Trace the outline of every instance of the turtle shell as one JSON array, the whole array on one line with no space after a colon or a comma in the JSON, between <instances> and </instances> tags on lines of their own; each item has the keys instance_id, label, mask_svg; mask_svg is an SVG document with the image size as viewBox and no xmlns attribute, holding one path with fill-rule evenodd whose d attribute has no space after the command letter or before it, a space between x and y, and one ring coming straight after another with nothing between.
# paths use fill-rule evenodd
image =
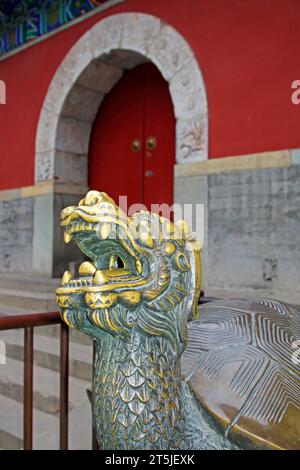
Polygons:
<instances>
[{"instance_id":1,"label":"turtle shell","mask_svg":"<svg viewBox=\"0 0 300 470\"><path fill-rule=\"evenodd\" d=\"M182 370L183 376L201 404L218 422L223 428L226 435L244 448L288 449L300 449L300 307L266 299L213 300L200 306L200 319L189 323L189 344L182 357Z\"/></svg>"}]
</instances>

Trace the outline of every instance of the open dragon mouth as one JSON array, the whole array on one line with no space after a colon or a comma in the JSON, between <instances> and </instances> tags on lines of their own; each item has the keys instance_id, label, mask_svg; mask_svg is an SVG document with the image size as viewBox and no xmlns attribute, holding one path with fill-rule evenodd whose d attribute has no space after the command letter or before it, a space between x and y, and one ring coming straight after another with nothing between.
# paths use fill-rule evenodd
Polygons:
<instances>
[{"instance_id":1,"label":"open dragon mouth","mask_svg":"<svg viewBox=\"0 0 300 470\"><path fill-rule=\"evenodd\" d=\"M140 302L147 306L147 311L152 311L151 319L139 317L139 325L148 331L162 324L161 314L165 318L164 312L173 311L187 296L187 285L191 285L195 293L187 302L187 311L196 315L197 310L198 292L200 288L200 252L190 239L187 230L182 232L180 223L174 224L158 215L145 211L138 212L129 217L121 210L107 194L90 190L78 206L70 206L63 210L61 216L61 225L64 229L64 237L66 244L73 239L79 248L89 259L80 265L78 276L74 279L68 270L62 277L61 286L56 291L57 303L61 310L64 320L75 327L82 317L80 311L85 311L90 316L92 323L107 331L117 330L122 325L127 325L127 313L138 308ZM112 327L113 321L117 321L118 326ZM167 329L172 329L171 323Z\"/></svg>"},{"instance_id":2,"label":"open dragon mouth","mask_svg":"<svg viewBox=\"0 0 300 470\"><path fill-rule=\"evenodd\" d=\"M106 291L125 288L129 285L133 287L141 285L143 268L142 259L132 232L132 228L128 226L127 217L113 212L114 208L109 204L103 204L95 214L90 207L75 207L67 208L66 212L62 214L62 220L61 225L65 228L64 237L66 244L73 239L81 250L90 260L82 263L79 268L79 277L74 279L69 271L65 272L61 280L62 287L57 290L57 294L66 293L75 293L79 291Z\"/></svg>"}]
</instances>

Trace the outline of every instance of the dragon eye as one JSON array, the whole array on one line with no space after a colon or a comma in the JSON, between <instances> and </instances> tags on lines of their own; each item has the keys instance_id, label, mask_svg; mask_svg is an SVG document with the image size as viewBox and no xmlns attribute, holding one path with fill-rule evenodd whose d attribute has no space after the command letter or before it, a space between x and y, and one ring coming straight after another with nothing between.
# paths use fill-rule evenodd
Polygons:
<instances>
[{"instance_id":1,"label":"dragon eye","mask_svg":"<svg viewBox=\"0 0 300 470\"><path fill-rule=\"evenodd\" d=\"M109 266L110 270L112 268L116 268L121 269L125 267L124 262L120 256L117 256L113 255L110 260Z\"/></svg>"}]
</instances>

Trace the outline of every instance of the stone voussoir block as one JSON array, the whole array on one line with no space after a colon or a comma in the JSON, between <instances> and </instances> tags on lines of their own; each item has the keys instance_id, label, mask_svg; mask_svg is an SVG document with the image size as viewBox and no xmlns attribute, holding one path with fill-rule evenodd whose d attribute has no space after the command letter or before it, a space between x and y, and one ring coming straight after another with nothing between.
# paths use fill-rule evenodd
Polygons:
<instances>
[{"instance_id":1,"label":"stone voussoir block","mask_svg":"<svg viewBox=\"0 0 300 470\"><path fill-rule=\"evenodd\" d=\"M152 16L138 13L129 13L123 15L123 32L121 42L121 48L127 50L133 50L138 52L143 55L148 56L148 51L154 39L159 32L161 27L161 22L159 19Z\"/></svg>"},{"instance_id":2,"label":"stone voussoir block","mask_svg":"<svg viewBox=\"0 0 300 470\"><path fill-rule=\"evenodd\" d=\"M105 94L109 92L115 84L121 77L123 73L122 69L113 65L105 63L102 57L98 58L100 59L95 59L82 73L78 80L78 84L95 91Z\"/></svg>"},{"instance_id":3,"label":"stone voussoir block","mask_svg":"<svg viewBox=\"0 0 300 470\"><path fill-rule=\"evenodd\" d=\"M44 106L42 109L41 114L38 125L37 133L36 146L36 152L39 153L54 149L55 145L56 134L57 124L58 117L56 113L48 109Z\"/></svg>"},{"instance_id":4,"label":"stone voussoir block","mask_svg":"<svg viewBox=\"0 0 300 470\"><path fill-rule=\"evenodd\" d=\"M174 105L174 109L176 118L188 119L192 119L200 115L206 115L207 112L206 99L204 95L204 88L200 85L202 81L201 73L194 59L192 59L170 80L170 91Z\"/></svg>"},{"instance_id":5,"label":"stone voussoir block","mask_svg":"<svg viewBox=\"0 0 300 470\"><path fill-rule=\"evenodd\" d=\"M154 41L151 41L148 52L151 59L157 66L166 80L170 81L177 72L184 67L187 62L192 58L193 54L191 49L187 43L179 33L173 28L168 25L163 24L160 30L156 33Z\"/></svg>"},{"instance_id":6,"label":"stone voussoir block","mask_svg":"<svg viewBox=\"0 0 300 470\"><path fill-rule=\"evenodd\" d=\"M182 119L177 119L176 130L176 148L177 162L181 163L207 160L207 146L208 134L206 114L188 120Z\"/></svg>"},{"instance_id":7,"label":"stone voussoir block","mask_svg":"<svg viewBox=\"0 0 300 470\"><path fill-rule=\"evenodd\" d=\"M107 53L114 49L119 49L121 41L123 26L124 14L109 17L101 21L93 26L90 31L90 36L89 40L91 47L91 52L94 58L99 58L102 54Z\"/></svg>"},{"instance_id":8,"label":"stone voussoir block","mask_svg":"<svg viewBox=\"0 0 300 470\"><path fill-rule=\"evenodd\" d=\"M37 163L35 169L35 178L36 182L40 182L45 181L52 179L54 168L55 155L55 151L54 149L46 151L37 153Z\"/></svg>"},{"instance_id":9,"label":"stone voussoir block","mask_svg":"<svg viewBox=\"0 0 300 470\"><path fill-rule=\"evenodd\" d=\"M98 111L100 105L104 97L105 96L101 93L92 89L90 89L78 84L75 84L70 91L67 97L62 110L62 115L68 117L91 123L93 122Z\"/></svg>"}]
</instances>

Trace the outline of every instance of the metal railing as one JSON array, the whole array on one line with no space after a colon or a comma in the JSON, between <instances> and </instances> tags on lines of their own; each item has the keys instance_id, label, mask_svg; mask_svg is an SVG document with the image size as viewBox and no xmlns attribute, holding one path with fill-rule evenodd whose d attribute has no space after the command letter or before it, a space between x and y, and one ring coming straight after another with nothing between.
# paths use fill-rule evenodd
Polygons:
<instances>
[{"instance_id":1,"label":"metal railing","mask_svg":"<svg viewBox=\"0 0 300 470\"><path fill-rule=\"evenodd\" d=\"M13 315L0 317L0 330L20 329L24 328L24 391L23 414L23 446L25 450L31 450L33 441L33 366L34 352L33 348L34 340L34 327L60 324L60 417L59 422L60 444L60 450L68 449L68 404L69 382L69 331L68 326L62 321L59 312L47 312L45 313L35 313L23 315Z\"/></svg>"}]
</instances>

